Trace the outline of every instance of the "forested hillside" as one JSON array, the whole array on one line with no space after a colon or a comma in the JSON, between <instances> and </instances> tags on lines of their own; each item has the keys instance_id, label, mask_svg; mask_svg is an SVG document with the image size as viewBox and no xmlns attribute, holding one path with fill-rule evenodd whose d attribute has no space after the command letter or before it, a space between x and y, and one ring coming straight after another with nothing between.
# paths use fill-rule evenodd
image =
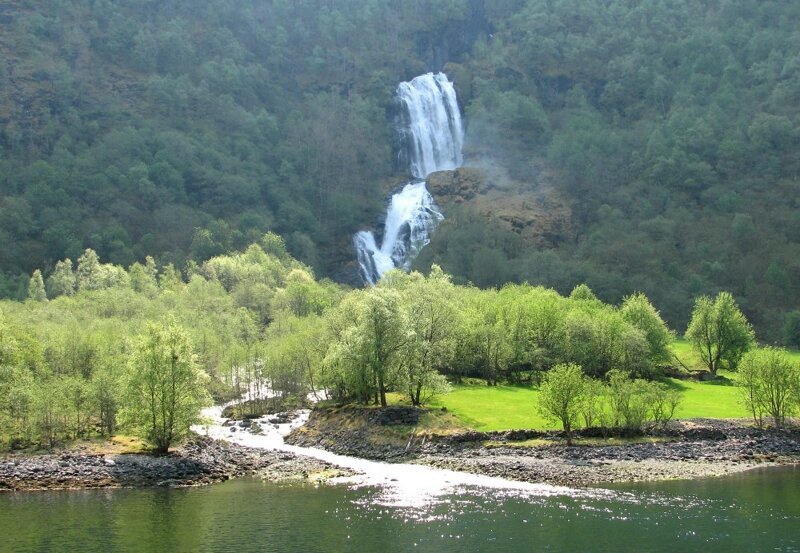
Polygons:
<instances>
[{"instance_id":1,"label":"forested hillside","mask_svg":"<svg viewBox=\"0 0 800 553\"><path fill-rule=\"evenodd\" d=\"M552 172L557 188L571 198L574 236L555 237L551 249L531 248L510 232L484 226L484 221L464 212L440 229L426 255L449 271L485 285L511 280L545 283L566 292L578 282L588 282L601 298L615 300L632 290L643 290L677 328L684 328L694 295L728 289L738 296L749 317L768 339L780 340L785 311L798 307L800 296L800 210L800 155L800 4L751 1L709 2L667 2L577 1L518 2L510 14L493 18L494 34L476 44L468 61L451 74L467 91L467 116L473 149L501 156L518 179L532 173L530 159Z\"/></svg>"},{"instance_id":2,"label":"forested hillside","mask_svg":"<svg viewBox=\"0 0 800 553\"><path fill-rule=\"evenodd\" d=\"M376 218L385 196L379 180L392 173L391 128L386 117L397 81L434 66L434 47L453 25L462 28L470 14L458 3L437 2L434 11L412 2L394 6L381 2L153 1L66 1L46 3L27 1L0 3L2 18L0 97L3 207L0 264L6 276L5 293L19 295L17 275L67 256L75 259L87 245L112 262L126 265L151 253L182 267L187 258L199 260L251 242L269 228L285 236L293 254L331 274L352 258L350 236L364 221Z\"/></svg>"},{"instance_id":3,"label":"forested hillside","mask_svg":"<svg viewBox=\"0 0 800 553\"><path fill-rule=\"evenodd\" d=\"M288 251L322 275L346 280L352 260L351 232L376 223L387 189L402 180L393 163L392 94L397 83L426 71L444 69L455 83L467 122L467 163L495 162L535 191L544 177L571 205L570 231L535 244L473 211L468 202L449 214L418 264L438 263L458 280L486 286L525 280L567 292L585 280L602 300L616 303L635 289L645 292L673 326L683 329L695 295L731 289L762 338L780 340L785 313L800 306L799 116L800 102L800 5L790 2L749 0L628 3L621 0L388 1L274 0L61 0L45 3L21 0L0 2L0 286L4 295L24 297L31 270L44 266L47 278L60 258L77 259L88 246L112 263L127 266L149 254L181 268L251 243L269 230L285 235Z\"/></svg>"}]
</instances>

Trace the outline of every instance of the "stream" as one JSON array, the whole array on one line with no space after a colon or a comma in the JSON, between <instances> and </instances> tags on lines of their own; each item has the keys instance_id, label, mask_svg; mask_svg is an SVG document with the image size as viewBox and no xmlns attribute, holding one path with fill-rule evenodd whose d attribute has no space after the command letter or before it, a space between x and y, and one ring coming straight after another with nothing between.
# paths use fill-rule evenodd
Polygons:
<instances>
[{"instance_id":1,"label":"stream","mask_svg":"<svg viewBox=\"0 0 800 553\"><path fill-rule=\"evenodd\" d=\"M211 437L254 448L283 451L314 458L356 472L355 476L334 478L332 484L343 484L352 488L363 487L374 487L381 492L373 499L382 505L400 507L416 507L423 506L441 497L470 490L483 489L511 492L521 497L565 495L576 496L597 496L612 493L602 489L582 490L548 485L519 482L493 477L440 469L416 464L382 462L336 454L322 449L295 446L284 443L283 437L294 429L304 424L311 412L304 410L289 423L273 424L268 422L269 416L254 420L262 429L262 433L256 434L238 426L234 432L221 415L223 407L214 407L204 411L204 416L211 422L205 426L194 428L197 432Z\"/></svg>"}]
</instances>

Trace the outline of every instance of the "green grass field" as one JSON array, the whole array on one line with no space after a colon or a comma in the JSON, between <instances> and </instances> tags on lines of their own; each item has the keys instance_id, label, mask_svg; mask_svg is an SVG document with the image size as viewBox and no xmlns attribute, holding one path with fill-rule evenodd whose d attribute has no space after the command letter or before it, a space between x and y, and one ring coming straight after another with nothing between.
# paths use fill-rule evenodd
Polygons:
<instances>
[{"instance_id":1,"label":"green grass field","mask_svg":"<svg viewBox=\"0 0 800 553\"><path fill-rule=\"evenodd\" d=\"M532 387L502 386L491 387L479 384L455 386L450 393L437 398L431 403L431 407L445 407L464 424L476 430L485 431L528 428L533 429L556 429L559 425L546 421L536 410L538 391ZM726 378L713 382L701 382L689 380L666 379L667 384L682 392L682 401L676 413L676 418L748 418L748 413L740 401L739 392L735 385L735 373L723 371L719 374ZM692 369L702 369L700 359L686 340L675 340L673 351L683 364ZM793 356L800 362L800 352L792 352Z\"/></svg>"},{"instance_id":2,"label":"green grass field","mask_svg":"<svg viewBox=\"0 0 800 553\"><path fill-rule=\"evenodd\" d=\"M514 429L556 429L558 425L544 419L536 410L538 390L530 387L502 386L491 387L477 384L456 386L451 392L432 401L430 407L445 407L464 424L476 430L483 431ZM682 392L682 401L676 413L676 418L745 418L749 415L740 401L737 389L731 379L726 383L714 383L666 379L669 385ZM724 374L729 378L731 374Z\"/></svg>"},{"instance_id":3,"label":"green grass field","mask_svg":"<svg viewBox=\"0 0 800 553\"><path fill-rule=\"evenodd\" d=\"M544 429L557 428L557 425L547 422L536 410L538 391L528 387L506 386L488 386L478 384L456 386L450 393L436 398L430 405L434 407L445 407L463 423L476 430L483 431L530 428L535 429Z\"/></svg>"}]
</instances>

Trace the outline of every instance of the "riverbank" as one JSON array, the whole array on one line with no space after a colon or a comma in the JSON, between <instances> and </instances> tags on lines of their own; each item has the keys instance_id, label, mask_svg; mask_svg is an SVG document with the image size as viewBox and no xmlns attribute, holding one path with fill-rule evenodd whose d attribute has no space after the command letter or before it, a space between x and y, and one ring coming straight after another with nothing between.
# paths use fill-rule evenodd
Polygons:
<instances>
[{"instance_id":1,"label":"riverbank","mask_svg":"<svg viewBox=\"0 0 800 553\"><path fill-rule=\"evenodd\" d=\"M287 452L254 449L223 441L196 436L164 457L142 454L121 454L87 451L80 446L50 453L32 454L10 454L0 457L0 491L63 489L160 487L179 487L205 485L247 475L254 475L270 481L317 481L350 473L322 461Z\"/></svg>"},{"instance_id":2,"label":"riverbank","mask_svg":"<svg viewBox=\"0 0 800 553\"><path fill-rule=\"evenodd\" d=\"M568 448L559 432L524 430L500 432L478 432L448 425L453 420L444 412L405 407L375 408L349 406L313 410L306 421L307 411L270 423L268 416L258 424L220 419L218 440L198 435L166 456L100 451L96 448L74 447L52 453L0 455L0 490L26 490L143 487L179 487L209 484L251 474L272 481L322 481L341 476L352 476L354 471L327 461L306 456L298 447L314 447L345 456L395 463L408 463L522 482L581 487L613 483L698 478L726 475L756 468L800 463L800 431L756 430L745 420L697 419L675 421L639 437L606 439L594 432L580 432L575 445ZM293 451L281 451L284 433L286 442ZM247 446L231 442L246 437Z\"/></svg>"},{"instance_id":3,"label":"riverbank","mask_svg":"<svg viewBox=\"0 0 800 553\"><path fill-rule=\"evenodd\" d=\"M350 407L331 410L315 410L307 423L287 436L286 442L297 446L318 447L340 454L394 462L416 463L446 469L527 482L579 487L612 483L697 478L726 475L759 467L795 464L800 462L800 434L796 431L759 430L742 420L698 419L674 421L639 438L606 440L591 432L578 439L575 446L567 447L558 432L519 431L497 432L460 431L439 433L415 432L413 425L413 415L398 408L391 416L379 410Z\"/></svg>"}]
</instances>

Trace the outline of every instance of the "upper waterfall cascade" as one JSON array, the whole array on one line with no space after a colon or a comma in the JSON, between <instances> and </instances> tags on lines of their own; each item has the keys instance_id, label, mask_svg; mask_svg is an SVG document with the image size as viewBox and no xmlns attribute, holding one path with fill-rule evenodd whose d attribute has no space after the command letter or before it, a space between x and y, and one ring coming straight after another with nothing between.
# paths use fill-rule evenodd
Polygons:
<instances>
[{"instance_id":1,"label":"upper waterfall cascade","mask_svg":"<svg viewBox=\"0 0 800 553\"><path fill-rule=\"evenodd\" d=\"M386 271L395 268L409 269L411 262L423 247L429 243L431 234L444 217L426 187L425 178L432 172L457 168L462 162L463 130L455 89L444 73L429 73L401 83L397 88L396 99L401 109L398 129L401 145L401 158L407 162L409 172L416 180L407 183L400 192L393 195L388 206L381 246L379 247L372 231L359 231L354 238L360 275L365 283L375 284Z\"/></svg>"},{"instance_id":2,"label":"upper waterfall cascade","mask_svg":"<svg viewBox=\"0 0 800 553\"><path fill-rule=\"evenodd\" d=\"M424 180L431 172L454 169L462 164L463 129L455 89L444 73L435 74L429 73L398 85L396 96L402 108L399 130L402 147L401 154L407 160L411 176Z\"/></svg>"}]
</instances>

